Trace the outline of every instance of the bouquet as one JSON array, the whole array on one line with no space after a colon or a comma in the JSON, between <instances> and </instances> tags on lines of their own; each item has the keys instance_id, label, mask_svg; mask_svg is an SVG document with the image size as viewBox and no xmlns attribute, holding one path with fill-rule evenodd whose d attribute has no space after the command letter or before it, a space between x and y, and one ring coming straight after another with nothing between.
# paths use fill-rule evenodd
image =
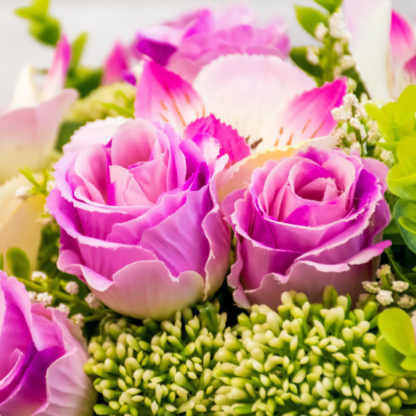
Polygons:
<instances>
[{"instance_id":1,"label":"bouquet","mask_svg":"<svg viewBox=\"0 0 416 416\"><path fill-rule=\"evenodd\" d=\"M415 416L416 410L416 278L416 39L410 22L392 9L391 0L315 0L315 7L296 6L297 22L315 39L313 46L291 47L285 22L276 16L267 27L258 26L250 10L236 5L223 10L198 9L154 27L140 28L128 44L116 43L99 69L82 65L83 50L88 39L86 32L71 40L63 33L60 22L50 14L48 0L36 0L15 12L28 21L30 35L55 51L49 70L25 66L19 74L13 99L0 115L0 416L90 416L95 415L160 416L186 415L321 416Z\"/></svg>"}]
</instances>

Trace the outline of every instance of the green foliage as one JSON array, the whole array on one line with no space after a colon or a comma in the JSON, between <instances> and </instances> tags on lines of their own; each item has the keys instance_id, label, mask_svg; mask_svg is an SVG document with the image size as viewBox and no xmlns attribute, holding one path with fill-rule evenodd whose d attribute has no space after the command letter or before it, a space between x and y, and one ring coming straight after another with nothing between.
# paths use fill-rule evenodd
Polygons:
<instances>
[{"instance_id":1,"label":"green foliage","mask_svg":"<svg viewBox=\"0 0 416 416\"><path fill-rule=\"evenodd\" d=\"M81 97L85 97L92 91L98 88L101 82L102 76L102 69L89 68L81 65L81 62L85 47L88 40L88 34L84 32L76 37L71 46L72 54L67 76L66 87L70 88L74 88L78 90Z\"/></svg>"},{"instance_id":2,"label":"green foliage","mask_svg":"<svg viewBox=\"0 0 416 416\"><path fill-rule=\"evenodd\" d=\"M416 96L416 85L411 85L406 88L396 102L391 102L380 108L373 103L367 103L365 106L367 112L372 119L376 121L386 143L378 142L378 146L396 153L399 142L405 138L410 137L416 138L415 128ZM410 151L413 146L409 141L405 144Z\"/></svg>"},{"instance_id":3,"label":"green foliage","mask_svg":"<svg viewBox=\"0 0 416 416\"><path fill-rule=\"evenodd\" d=\"M328 26L328 15L324 14L317 10L311 7L295 6L296 14L297 19L300 25L311 35L315 38L315 31L318 24L322 23L326 26Z\"/></svg>"},{"instance_id":4,"label":"green foliage","mask_svg":"<svg viewBox=\"0 0 416 416\"><path fill-rule=\"evenodd\" d=\"M411 201L403 199L400 199L396 204L394 210L394 215L396 222L397 226L407 245L412 251L416 253L416 202Z\"/></svg>"},{"instance_id":5,"label":"green foliage","mask_svg":"<svg viewBox=\"0 0 416 416\"><path fill-rule=\"evenodd\" d=\"M290 57L297 66L307 73L315 78L319 81L323 77L323 72L322 67L315 65L311 64L306 58L307 54L307 47L293 47L290 53Z\"/></svg>"},{"instance_id":6,"label":"green foliage","mask_svg":"<svg viewBox=\"0 0 416 416\"><path fill-rule=\"evenodd\" d=\"M29 20L29 31L32 36L41 42L50 46L55 46L59 40L61 35L61 27L60 22L49 14L49 0L32 0L31 6L17 9L15 14L25 19Z\"/></svg>"},{"instance_id":7,"label":"green foliage","mask_svg":"<svg viewBox=\"0 0 416 416\"><path fill-rule=\"evenodd\" d=\"M342 75L353 80L351 85L355 84L355 93L359 98L362 93L367 93L358 73L354 68L348 68L342 60L343 56L350 55L348 48L348 42L345 36L334 38L329 31L330 23L330 19L334 13L338 12L341 6L342 0L316 0L314 1L325 9L321 11L313 7L295 6L297 19L302 28L315 38L322 42L321 47L293 47L290 53L290 57L295 64L309 75L313 77L319 86L323 85L327 82L331 82L337 77ZM320 27L317 33L318 26Z\"/></svg>"},{"instance_id":8,"label":"green foliage","mask_svg":"<svg viewBox=\"0 0 416 416\"><path fill-rule=\"evenodd\" d=\"M84 124L77 121L64 121L61 125L59 130L57 142L55 148L57 151L62 152L63 146L69 142L72 135Z\"/></svg>"},{"instance_id":9,"label":"green foliage","mask_svg":"<svg viewBox=\"0 0 416 416\"><path fill-rule=\"evenodd\" d=\"M48 183L52 178L50 170L45 169L43 172L42 178L39 180L35 178L34 174L31 169L26 167L27 168L20 169L20 173L24 176L31 182L33 186L30 192L33 195L41 194L47 196L49 193L47 189L48 187Z\"/></svg>"},{"instance_id":10,"label":"green foliage","mask_svg":"<svg viewBox=\"0 0 416 416\"><path fill-rule=\"evenodd\" d=\"M30 262L25 252L18 248L14 247L9 249L6 254L6 258L7 264L12 274L13 275L18 278L29 280L31 276L31 267Z\"/></svg>"},{"instance_id":11,"label":"green foliage","mask_svg":"<svg viewBox=\"0 0 416 416\"><path fill-rule=\"evenodd\" d=\"M407 313L400 309L396 308L385 310L379 317L378 323L381 335L377 344L377 355L383 369L390 374L400 377L407 375L411 371L416 371L416 345L414 328L411 319Z\"/></svg>"},{"instance_id":12,"label":"green foliage","mask_svg":"<svg viewBox=\"0 0 416 416\"><path fill-rule=\"evenodd\" d=\"M331 13L333 13L341 6L342 2L342 0L313 0L321 6L323 7Z\"/></svg>"},{"instance_id":13,"label":"green foliage","mask_svg":"<svg viewBox=\"0 0 416 416\"><path fill-rule=\"evenodd\" d=\"M4 258L3 253L0 253L0 270L4 270Z\"/></svg>"}]
</instances>

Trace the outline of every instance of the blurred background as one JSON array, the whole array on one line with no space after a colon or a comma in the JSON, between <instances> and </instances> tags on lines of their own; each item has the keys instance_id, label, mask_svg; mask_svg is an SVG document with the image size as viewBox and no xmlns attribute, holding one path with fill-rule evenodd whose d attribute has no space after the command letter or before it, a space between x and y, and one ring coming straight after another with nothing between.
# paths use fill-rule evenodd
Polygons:
<instances>
[{"instance_id":1,"label":"blurred background","mask_svg":"<svg viewBox=\"0 0 416 416\"><path fill-rule=\"evenodd\" d=\"M84 31L89 31L89 39L83 60L86 65L99 66L103 61L116 40L127 42L131 41L137 28L150 26L171 18L183 12L205 6L217 8L236 3L244 4L252 8L257 15L259 24L266 24L273 16L281 16L287 21L292 45L311 44L311 37L297 24L294 9L294 4L311 5L313 0L248 0L244 1L228 0L51 0L51 14L61 21L63 30L71 42L75 36ZM26 63L45 68L51 63L52 48L42 45L28 35L28 22L16 16L13 11L18 7L29 6L29 0L0 0L0 109L6 105L11 98L15 80L20 69ZM394 8L402 14L410 21L416 23L416 0L393 0Z\"/></svg>"}]
</instances>

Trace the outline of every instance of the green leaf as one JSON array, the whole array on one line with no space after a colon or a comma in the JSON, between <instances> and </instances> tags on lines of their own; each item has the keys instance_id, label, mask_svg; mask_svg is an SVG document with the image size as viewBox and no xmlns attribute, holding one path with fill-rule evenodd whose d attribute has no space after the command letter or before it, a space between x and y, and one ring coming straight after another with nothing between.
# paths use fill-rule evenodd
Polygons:
<instances>
[{"instance_id":1,"label":"green leaf","mask_svg":"<svg viewBox=\"0 0 416 416\"><path fill-rule=\"evenodd\" d=\"M67 88L74 88L78 90L82 98L88 95L92 91L96 89L100 86L101 82L102 74L102 69L92 69L84 67L78 67L72 74L68 74L66 85Z\"/></svg>"},{"instance_id":2,"label":"green leaf","mask_svg":"<svg viewBox=\"0 0 416 416\"><path fill-rule=\"evenodd\" d=\"M4 258L3 253L0 253L0 270L4 270Z\"/></svg>"},{"instance_id":3,"label":"green leaf","mask_svg":"<svg viewBox=\"0 0 416 416\"><path fill-rule=\"evenodd\" d=\"M394 214L397 224L399 230L406 243L410 250L416 253L416 203L408 200L400 199L395 205L394 210Z\"/></svg>"},{"instance_id":4,"label":"green leaf","mask_svg":"<svg viewBox=\"0 0 416 416\"><path fill-rule=\"evenodd\" d=\"M405 356L412 356L416 355L416 346L414 328L411 319L407 313L401 309L397 308L392 308L384 311L379 317L379 328L383 336L390 346Z\"/></svg>"},{"instance_id":5,"label":"green leaf","mask_svg":"<svg viewBox=\"0 0 416 416\"><path fill-rule=\"evenodd\" d=\"M334 13L340 6L342 2L342 0L314 0L315 2L323 7L331 13Z\"/></svg>"},{"instance_id":6,"label":"green leaf","mask_svg":"<svg viewBox=\"0 0 416 416\"><path fill-rule=\"evenodd\" d=\"M61 27L60 23L56 18L49 17L44 21L40 22L35 20L32 20L29 26L29 31L31 35L41 42L46 44L50 46L55 46L59 40L61 36Z\"/></svg>"},{"instance_id":7,"label":"green leaf","mask_svg":"<svg viewBox=\"0 0 416 416\"><path fill-rule=\"evenodd\" d=\"M31 276L31 267L30 262L27 256L24 251L18 248L14 247L8 250L6 254L6 258L7 264L11 272L15 277L29 280Z\"/></svg>"},{"instance_id":8,"label":"green leaf","mask_svg":"<svg viewBox=\"0 0 416 416\"><path fill-rule=\"evenodd\" d=\"M383 370L389 374L396 376L401 377L405 375L407 371L402 368L401 364L405 358L405 356L392 347L383 336L377 342L376 350L377 352L377 357Z\"/></svg>"},{"instance_id":9,"label":"green leaf","mask_svg":"<svg viewBox=\"0 0 416 416\"><path fill-rule=\"evenodd\" d=\"M385 124L390 126L394 124L394 120L393 118L389 116L389 112L384 111L376 105L375 104L370 102L365 104L365 109L368 114L371 118L379 123Z\"/></svg>"},{"instance_id":10,"label":"green leaf","mask_svg":"<svg viewBox=\"0 0 416 416\"><path fill-rule=\"evenodd\" d=\"M403 92L395 104L394 108L395 114L395 120L398 127L404 126L406 124L411 120L414 120L416 111L416 85L409 85Z\"/></svg>"},{"instance_id":11,"label":"green leaf","mask_svg":"<svg viewBox=\"0 0 416 416\"><path fill-rule=\"evenodd\" d=\"M98 404L94 406L94 410L97 415L112 415L117 412L114 410L107 406L103 404Z\"/></svg>"},{"instance_id":12,"label":"green leaf","mask_svg":"<svg viewBox=\"0 0 416 416\"><path fill-rule=\"evenodd\" d=\"M15 10L16 15L25 19L32 20L36 20L40 22L43 22L45 18L45 15L41 14L35 9L31 7L24 7Z\"/></svg>"},{"instance_id":13,"label":"green leaf","mask_svg":"<svg viewBox=\"0 0 416 416\"><path fill-rule=\"evenodd\" d=\"M72 43L71 48L72 55L71 56L71 60L69 68L69 72L75 71L78 66L79 66L85 47L86 44L88 40L88 34L85 32L77 36Z\"/></svg>"},{"instance_id":14,"label":"green leaf","mask_svg":"<svg viewBox=\"0 0 416 416\"><path fill-rule=\"evenodd\" d=\"M61 125L58 136L57 145L56 143L55 149L61 152L64 145L68 143L70 139L75 132L77 130L83 125L82 123L75 121L66 121L61 124Z\"/></svg>"},{"instance_id":15,"label":"green leaf","mask_svg":"<svg viewBox=\"0 0 416 416\"><path fill-rule=\"evenodd\" d=\"M290 53L290 57L297 66L310 75L316 78L322 78L323 74L322 68L318 65L314 65L309 62L306 57L307 55L307 47L293 47Z\"/></svg>"},{"instance_id":16,"label":"green leaf","mask_svg":"<svg viewBox=\"0 0 416 416\"><path fill-rule=\"evenodd\" d=\"M401 365L405 370L412 371L416 371L416 355L412 355L414 356L409 356L405 358Z\"/></svg>"},{"instance_id":17,"label":"green leaf","mask_svg":"<svg viewBox=\"0 0 416 416\"><path fill-rule=\"evenodd\" d=\"M299 6L295 6L297 19L300 25L311 35L315 38L315 33L316 27L319 23L323 23L324 25L328 27L328 16L313 8L309 7Z\"/></svg>"}]
</instances>

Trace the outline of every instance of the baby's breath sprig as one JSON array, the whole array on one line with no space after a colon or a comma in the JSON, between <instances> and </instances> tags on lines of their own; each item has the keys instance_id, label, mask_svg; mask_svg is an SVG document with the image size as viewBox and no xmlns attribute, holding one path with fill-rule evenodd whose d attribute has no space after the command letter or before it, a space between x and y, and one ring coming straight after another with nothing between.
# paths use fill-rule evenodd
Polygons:
<instances>
[{"instance_id":1,"label":"baby's breath sprig","mask_svg":"<svg viewBox=\"0 0 416 416\"><path fill-rule=\"evenodd\" d=\"M318 4L326 9L324 12L311 7L296 6L297 18L301 26L321 44L318 46L294 47L291 51L290 55L293 61L303 70L315 78L318 86L322 86L327 82L331 82L335 79L341 76L348 77L348 82L349 86L359 97L366 92L365 88L355 68L356 64L354 59L349 50L350 33L346 29L343 15L340 6L343 1L337 1L323 2L315 0Z\"/></svg>"},{"instance_id":2,"label":"baby's breath sprig","mask_svg":"<svg viewBox=\"0 0 416 416\"><path fill-rule=\"evenodd\" d=\"M338 147L342 148L348 153L354 150L364 157L372 157L378 159L390 167L394 164L394 154L390 151L382 149L376 145L382 140L376 121L371 120L366 111L364 106L368 101L365 95L359 100L352 92L343 97L343 105L332 110L332 116L338 122L338 126L333 134L338 138Z\"/></svg>"},{"instance_id":3,"label":"baby's breath sprig","mask_svg":"<svg viewBox=\"0 0 416 416\"><path fill-rule=\"evenodd\" d=\"M392 272L390 265L384 264L376 271L376 281L363 281L363 287L366 293L361 294L357 306L363 308L367 302L375 302L379 305L379 309L382 310L388 307L394 307L409 310L415 307L416 303L416 297L412 296L413 292L409 293L410 284L407 281L397 280Z\"/></svg>"}]
</instances>

